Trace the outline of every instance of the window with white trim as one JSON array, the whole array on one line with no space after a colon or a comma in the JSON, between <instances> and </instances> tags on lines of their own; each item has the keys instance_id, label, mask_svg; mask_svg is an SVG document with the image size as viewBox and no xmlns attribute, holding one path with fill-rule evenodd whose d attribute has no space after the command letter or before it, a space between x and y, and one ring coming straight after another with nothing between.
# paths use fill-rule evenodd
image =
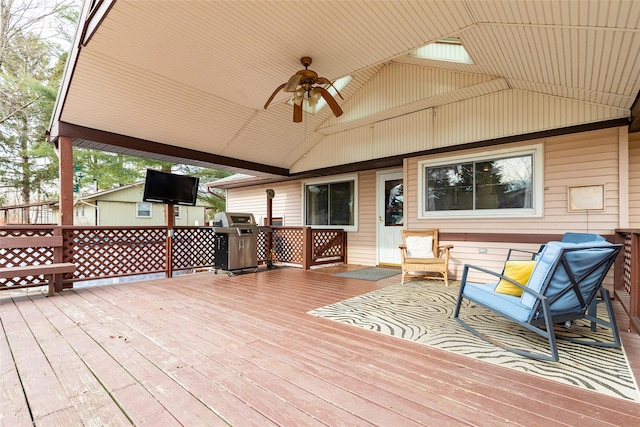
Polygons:
<instances>
[{"instance_id":1,"label":"window with white trim","mask_svg":"<svg viewBox=\"0 0 640 427\"><path fill-rule=\"evenodd\" d=\"M174 218L179 219L181 218L182 208L182 206L178 205L174 205Z\"/></svg>"},{"instance_id":2,"label":"window with white trim","mask_svg":"<svg viewBox=\"0 0 640 427\"><path fill-rule=\"evenodd\" d=\"M354 232L357 228L356 220L357 216L357 177L355 176L337 178L333 180L313 181L303 182L303 188L304 202L303 200L305 225L320 228L341 228Z\"/></svg>"},{"instance_id":3,"label":"window with white trim","mask_svg":"<svg viewBox=\"0 0 640 427\"><path fill-rule=\"evenodd\" d=\"M152 205L151 203L143 202L139 202L137 203L136 204L136 217L139 218L151 218L152 216Z\"/></svg>"},{"instance_id":4,"label":"window with white trim","mask_svg":"<svg viewBox=\"0 0 640 427\"><path fill-rule=\"evenodd\" d=\"M536 145L522 148L497 150L477 155L465 155L430 161L419 162L419 196L420 208L419 217L427 218L472 217L520 217L525 216L536 217L542 215L543 188L542 183L543 144Z\"/></svg>"}]
</instances>

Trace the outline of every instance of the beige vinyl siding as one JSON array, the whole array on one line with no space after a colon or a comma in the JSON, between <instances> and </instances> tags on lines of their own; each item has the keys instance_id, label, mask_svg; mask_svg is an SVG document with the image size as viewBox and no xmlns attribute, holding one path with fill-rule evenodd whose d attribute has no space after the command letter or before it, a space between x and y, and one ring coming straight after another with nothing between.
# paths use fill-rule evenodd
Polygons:
<instances>
[{"instance_id":1,"label":"beige vinyl siding","mask_svg":"<svg viewBox=\"0 0 640 427\"><path fill-rule=\"evenodd\" d=\"M521 142L489 148L481 148L456 152L455 155L485 154L498 149L527 147L536 144L543 144L543 213L542 217L518 218L419 218L418 193L418 162L428 159L442 159L454 156L450 153L405 159L405 226L410 229L437 228L444 233L468 233L561 234L568 231L612 234L619 225L619 150L624 128L606 129ZM266 215L266 188L273 188L275 192L273 216L280 216L280 212L285 212L286 225L302 225L301 180L262 186L228 190L228 210L253 212L257 217ZM358 173L358 232L348 232L348 260L349 264L376 265L376 189L377 181L376 170ZM537 252L539 244L507 244L486 242L442 241L443 245L451 242L455 246L451 254L451 276L460 279L464 263L475 264L492 269L500 269L510 247ZM603 185L605 193L605 210L568 212L568 186ZM640 135L631 135L630 184L632 219L637 226L640 222L640 166Z\"/></svg>"},{"instance_id":2,"label":"beige vinyl siding","mask_svg":"<svg viewBox=\"0 0 640 427\"><path fill-rule=\"evenodd\" d=\"M96 210L94 202L90 202L86 203L78 203L74 205L73 218L73 224L79 226L93 226L97 225ZM56 212L58 212L56 208Z\"/></svg>"},{"instance_id":3,"label":"beige vinyl siding","mask_svg":"<svg viewBox=\"0 0 640 427\"><path fill-rule=\"evenodd\" d=\"M358 173L358 232L348 232L347 241L348 252L347 257L349 264L372 265L376 265L376 184L377 182L375 170Z\"/></svg>"},{"instance_id":4,"label":"beige vinyl siding","mask_svg":"<svg viewBox=\"0 0 640 427\"><path fill-rule=\"evenodd\" d=\"M144 218L136 217L136 202L104 201L98 201L99 214L99 226L162 226L166 225L166 207L164 204L152 203L152 213L150 218ZM181 206L181 217L175 219L175 226L193 226L197 223L201 226L205 225L205 208L202 206Z\"/></svg>"},{"instance_id":5,"label":"beige vinyl siding","mask_svg":"<svg viewBox=\"0 0 640 427\"><path fill-rule=\"evenodd\" d=\"M412 158L407 161L407 177L405 191L405 214L407 218L407 228L413 229L428 228L437 228L444 232L467 233L524 233L539 234L556 233L561 234L568 231L612 234L618 226L618 128L608 129L517 143L510 146L519 147L544 142L544 215L540 218L478 218L424 219L418 218L418 162L426 157ZM505 259L508 248L503 244L476 242L442 242L455 244L452 254L452 274L460 279L464 263L476 264L488 267L499 266ZM603 185L605 190L605 211L568 212L568 186ZM465 151L464 154L475 152L488 153L490 148ZM520 249L537 250L537 245L520 245ZM442 158L448 155L439 155L431 158Z\"/></svg>"},{"instance_id":6,"label":"beige vinyl siding","mask_svg":"<svg viewBox=\"0 0 640 427\"><path fill-rule=\"evenodd\" d=\"M227 210L231 212L244 212L253 213L257 221L263 224L263 220L266 216L266 189L271 187L275 192L272 208L272 217L285 217L285 226L299 226L303 225L302 210L302 196L303 180L294 181L227 190ZM366 171L358 174L358 232L348 232L348 260L349 264L375 265L376 259L376 208L375 204L376 196L376 171ZM328 181L333 177L327 177Z\"/></svg>"},{"instance_id":7,"label":"beige vinyl siding","mask_svg":"<svg viewBox=\"0 0 640 427\"><path fill-rule=\"evenodd\" d=\"M302 186L301 181L288 181L288 182L227 190L227 195L226 210L229 212L239 212L252 213L261 226L264 224L264 220L267 215L267 206L266 189L273 189L275 192L275 196L272 200L272 217L284 217L284 226L300 226L302 223Z\"/></svg>"},{"instance_id":8,"label":"beige vinyl siding","mask_svg":"<svg viewBox=\"0 0 640 427\"><path fill-rule=\"evenodd\" d=\"M144 187L143 182L139 184L129 188L119 189L103 194L99 196L99 200L104 201L132 202L139 202L143 200Z\"/></svg>"},{"instance_id":9,"label":"beige vinyl siding","mask_svg":"<svg viewBox=\"0 0 640 427\"><path fill-rule=\"evenodd\" d=\"M629 228L640 228L640 132L629 134Z\"/></svg>"}]
</instances>

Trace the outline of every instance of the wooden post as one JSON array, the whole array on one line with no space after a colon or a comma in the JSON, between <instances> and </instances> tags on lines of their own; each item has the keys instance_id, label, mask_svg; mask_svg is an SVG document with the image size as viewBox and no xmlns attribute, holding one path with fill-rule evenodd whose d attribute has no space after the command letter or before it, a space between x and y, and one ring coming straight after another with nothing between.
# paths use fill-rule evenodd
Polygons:
<instances>
[{"instance_id":1,"label":"wooden post","mask_svg":"<svg viewBox=\"0 0 640 427\"><path fill-rule=\"evenodd\" d=\"M303 255L302 253L303 259L303 269L306 270L310 269L313 260L313 256L314 246L312 228L310 227L303 227Z\"/></svg>"},{"instance_id":2,"label":"wooden post","mask_svg":"<svg viewBox=\"0 0 640 427\"><path fill-rule=\"evenodd\" d=\"M73 138L64 136L59 136L55 149L59 162L59 218L58 223L60 226L73 225L74 181L73 154ZM54 275L54 287L56 292L62 291L63 287L63 278L61 274ZM63 247L58 247L54 248L54 260L63 261L64 251L64 244ZM55 235L63 230L54 230Z\"/></svg>"},{"instance_id":3,"label":"wooden post","mask_svg":"<svg viewBox=\"0 0 640 427\"><path fill-rule=\"evenodd\" d=\"M172 252L174 231L175 221L174 208L174 204L165 204L165 213L167 230L166 247L167 261L166 267L166 271L167 277L172 277L173 271Z\"/></svg>"},{"instance_id":4,"label":"wooden post","mask_svg":"<svg viewBox=\"0 0 640 427\"><path fill-rule=\"evenodd\" d=\"M60 210L59 225L73 225L73 183L74 179L73 164L72 138L69 137L59 136L56 151L59 161L59 171L60 191L59 198Z\"/></svg>"},{"instance_id":5,"label":"wooden post","mask_svg":"<svg viewBox=\"0 0 640 427\"><path fill-rule=\"evenodd\" d=\"M640 333L640 327L639 323L640 313L640 266L638 265L640 262L640 233L633 231L631 234L631 254L630 295L630 308L629 312L630 320L630 329L636 333Z\"/></svg>"},{"instance_id":6,"label":"wooden post","mask_svg":"<svg viewBox=\"0 0 640 427\"><path fill-rule=\"evenodd\" d=\"M272 225L272 202L274 194L273 191L268 189L267 192L267 205L266 226L271 227ZM270 258L272 247L272 232L267 232L265 238L265 254L266 260Z\"/></svg>"}]
</instances>

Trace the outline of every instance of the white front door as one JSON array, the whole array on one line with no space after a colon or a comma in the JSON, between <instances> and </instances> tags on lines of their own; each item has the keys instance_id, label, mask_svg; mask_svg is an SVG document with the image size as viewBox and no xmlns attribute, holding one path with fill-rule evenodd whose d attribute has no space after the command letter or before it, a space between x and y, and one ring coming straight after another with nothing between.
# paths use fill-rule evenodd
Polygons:
<instances>
[{"instance_id":1,"label":"white front door","mask_svg":"<svg viewBox=\"0 0 640 427\"><path fill-rule=\"evenodd\" d=\"M378 264L385 264L400 265L401 261L398 246L401 242L401 235L400 231L403 227L404 221L403 190L403 174L402 170L388 172L380 172L377 176L377 255Z\"/></svg>"}]
</instances>

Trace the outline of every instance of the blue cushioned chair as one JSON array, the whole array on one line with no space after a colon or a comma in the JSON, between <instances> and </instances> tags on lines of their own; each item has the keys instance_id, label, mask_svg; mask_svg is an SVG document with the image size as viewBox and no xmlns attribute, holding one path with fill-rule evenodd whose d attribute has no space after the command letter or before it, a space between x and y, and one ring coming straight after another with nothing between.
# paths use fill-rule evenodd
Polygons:
<instances>
[{"instance_id":1,"label":"blue cushioned chair","mask_svg":"<svg viewBox=\"0 0 640 427\"><path fill-rule=\"evenodd\" d=\"M477 336L512 352L537 359L559 361L556 338L560 338L587 345L620 348L620 340L609 293L602 284L603 281L622 246L608 243L603 239L593 239L576 243L568 242L549 242L534 256L537 261L529 279L525 286L501 274L483 268L470 265L464 266L460 290L453 317L468 330ZM549 354L514 348L484 336L461 318L460 313L464 299L480 305L546 338L549 344ZM613 337L613 342L588 341L554 334L554 324L566 324L579 319L585 319L591 322L591 329L595 330L597 324L610 329ZM501 278L524 290L521 297L493 292ZM472 269L494 276L497 282L485 284L472 283L467 280L468 274ZM597 317L597 306L600 302L606 306L609 321Z\"/></svg>"}]
</instances>

